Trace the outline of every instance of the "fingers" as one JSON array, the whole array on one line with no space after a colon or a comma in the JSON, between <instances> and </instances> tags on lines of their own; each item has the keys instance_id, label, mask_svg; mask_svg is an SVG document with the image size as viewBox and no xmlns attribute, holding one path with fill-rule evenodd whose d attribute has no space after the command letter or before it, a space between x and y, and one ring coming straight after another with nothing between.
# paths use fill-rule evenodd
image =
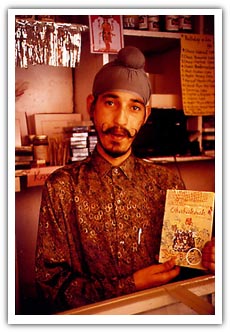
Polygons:
<instances>
[{"instance_id":1,"label":"fingers","mask_svg":"<svg viewBox=\"0 0 230 332\"><path fill-rule=\"evenodd\" d=\"M151 273L154 274L159 273L166 272L172 269L175 265L175 261L172 257L170 260L165 262L161 264L153 265L149 268L151 268Z\"/></svg>"},{"instance_id":2,"label":"fingers","mask_svg":"<svg viewBox=\"0 0 230 332\"><path fill-rule=\"evenodd\" d=\"M212 240L207 242L204 247L202 251L202 263L203 267L209 270L213 273L215 272L215 239L213 238Z\"/></svg>"},{"instance_id":3,"label":"fingers","mask_svg":"<svg viewBox=\"0 0 230 332\"><path fill-rule=\"evenodd\" d=\"M214 250L215 252L215 238L212 238L212 240L207 242L204 247L203 250L204 251L212 251Z\"/></svg>"},{"instance_id":4,"label":"fingers","mask_svg":"<svg viewBox=\"0 0 230 332\"><path fill-rule=\"evenodd\" d=\"M203 252L202 255L202 261L208 261L215 262L215 251L214 253L212 252Z\"/></svg>"},{"instance_id":5,"label":"fingers","mask_svg":"<svg viewBox=\"0 0 230 332\"><path fill-rule=\"evenodd\" d=\"M202 261L202 263L203 267L209 270L210 272L215 273L215 262L206 261Z\"/></svg>"},{"instance_id":6,"label":"fingers","mask_svg":"<svg viewBox=\"0 0 230 332\"><path fill-rule=\"evenodd\" d=\"M165 284L178 275L180 271L179 267L175 266L175 262L174 259L170 259L170 260L162 264L152 265L148 267L138 271L134 273L134 280L137 290L140 290Z\"/></svg>"},{"instance_id":7,"label":"fingers","mask_svg":"<svg viewBox=\"0 0 230 332\"><path fill-rule=\"evenodd\" d=\"M154 285L155 286L159 286L167 283L179 275L180 271L180 269L177 265L170 270L171 271L166 271L159 274L154 274L152 277L152 281Z\"/></svg>"}]
</instances>

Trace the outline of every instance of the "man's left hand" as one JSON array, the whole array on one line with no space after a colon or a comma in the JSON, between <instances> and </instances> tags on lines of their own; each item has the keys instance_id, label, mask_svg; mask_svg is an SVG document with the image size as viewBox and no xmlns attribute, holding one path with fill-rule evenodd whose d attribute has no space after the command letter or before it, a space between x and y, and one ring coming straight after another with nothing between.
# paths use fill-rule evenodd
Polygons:
<instances>
[{"instance_id":1,"label":"man's left hand","mask_svg":"<svg viewBox=\"0 0 230 332\"><path fill-rule=\"evenodd\" d=\"M212 273L214 274L215 272L215 238L212 238L212 240L207 242L204 247L202 251L202 263L203 267L207 269Z\"/></svg>"}]
</instances>

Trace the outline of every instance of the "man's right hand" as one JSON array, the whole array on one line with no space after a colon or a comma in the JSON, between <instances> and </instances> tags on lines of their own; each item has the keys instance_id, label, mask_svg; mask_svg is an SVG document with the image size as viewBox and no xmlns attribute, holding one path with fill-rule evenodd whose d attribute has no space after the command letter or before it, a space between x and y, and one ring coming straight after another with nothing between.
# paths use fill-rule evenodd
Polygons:
<instances>
[{"instance_id":1,"label":"man's right hand","mask_svg":"<svg viewBox=\"0 0 230 332\"><path fill-rule=\"evenodd\" d=\"M175 262L174 259L170 259L170 260L162 264L160 264L152 265L146 268L140 270L134 273L134 280L136 287L137 290L142 290L162 285L167 283L179 275L181 269L177 266L175 266Z\"/></svg>"}]
</instances>

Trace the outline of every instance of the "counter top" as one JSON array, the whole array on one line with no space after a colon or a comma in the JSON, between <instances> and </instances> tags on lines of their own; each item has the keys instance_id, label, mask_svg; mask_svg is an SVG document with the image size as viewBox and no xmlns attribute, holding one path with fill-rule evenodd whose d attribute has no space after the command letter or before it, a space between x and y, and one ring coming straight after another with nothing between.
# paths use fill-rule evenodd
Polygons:
<instances>
[{"instance_id":1,"label":"counter top","mask_svg":"<svg viewBox=\"0 0 230 332\"><path fill-rule=\"evenodd\" d=\"M215 311L215 307L213 301L208 302L204 297L211 295L215 293L215 277L212 275L207 275L182 281L166 284L166 285L126 295L109 300L102 301L98 303L88 305L78 308L59 313L59 315L126 315L155 314L176 314L213 315ZM183 306L180 305L182 302Z\"/></svg>"},{"instance_id":2,"label":"counter top","mask_svg":"<svg viewBox=\"0 0 230 332\"><path fill-rule=\"evenodd\" d=\"M34 168L22 170L16 170L15 173L15 191L18 192L25 187L41 186L44 185L45 181L50 174L62 166L48 166L46 167ZM26 184L22 185L20 179L21 178L26 178Z\"/></svg>"}]
</instances>

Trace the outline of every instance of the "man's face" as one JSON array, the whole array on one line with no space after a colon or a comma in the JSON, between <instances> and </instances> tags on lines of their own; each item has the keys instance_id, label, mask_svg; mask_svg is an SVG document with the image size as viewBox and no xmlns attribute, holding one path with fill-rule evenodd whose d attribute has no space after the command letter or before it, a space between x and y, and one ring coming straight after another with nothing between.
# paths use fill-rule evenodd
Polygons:
<instances>
[{"instance_id":1,"label":"man's face","mask_svg":"<svg viewBox=\"0 0 230 332\"><path fill-rule=\"evenodd\" d=\"M119 91L108 91L98 96L96 102L93 102L93 98L91 98L91 102L87 104L90 109L91 115L98 135L99 144L105 153L111 157L116 158L124 155L130 151L132 143L141 126L143 125L147 118L146 109L141 97L134 93Z\"/></svg>"}]
</instances>

